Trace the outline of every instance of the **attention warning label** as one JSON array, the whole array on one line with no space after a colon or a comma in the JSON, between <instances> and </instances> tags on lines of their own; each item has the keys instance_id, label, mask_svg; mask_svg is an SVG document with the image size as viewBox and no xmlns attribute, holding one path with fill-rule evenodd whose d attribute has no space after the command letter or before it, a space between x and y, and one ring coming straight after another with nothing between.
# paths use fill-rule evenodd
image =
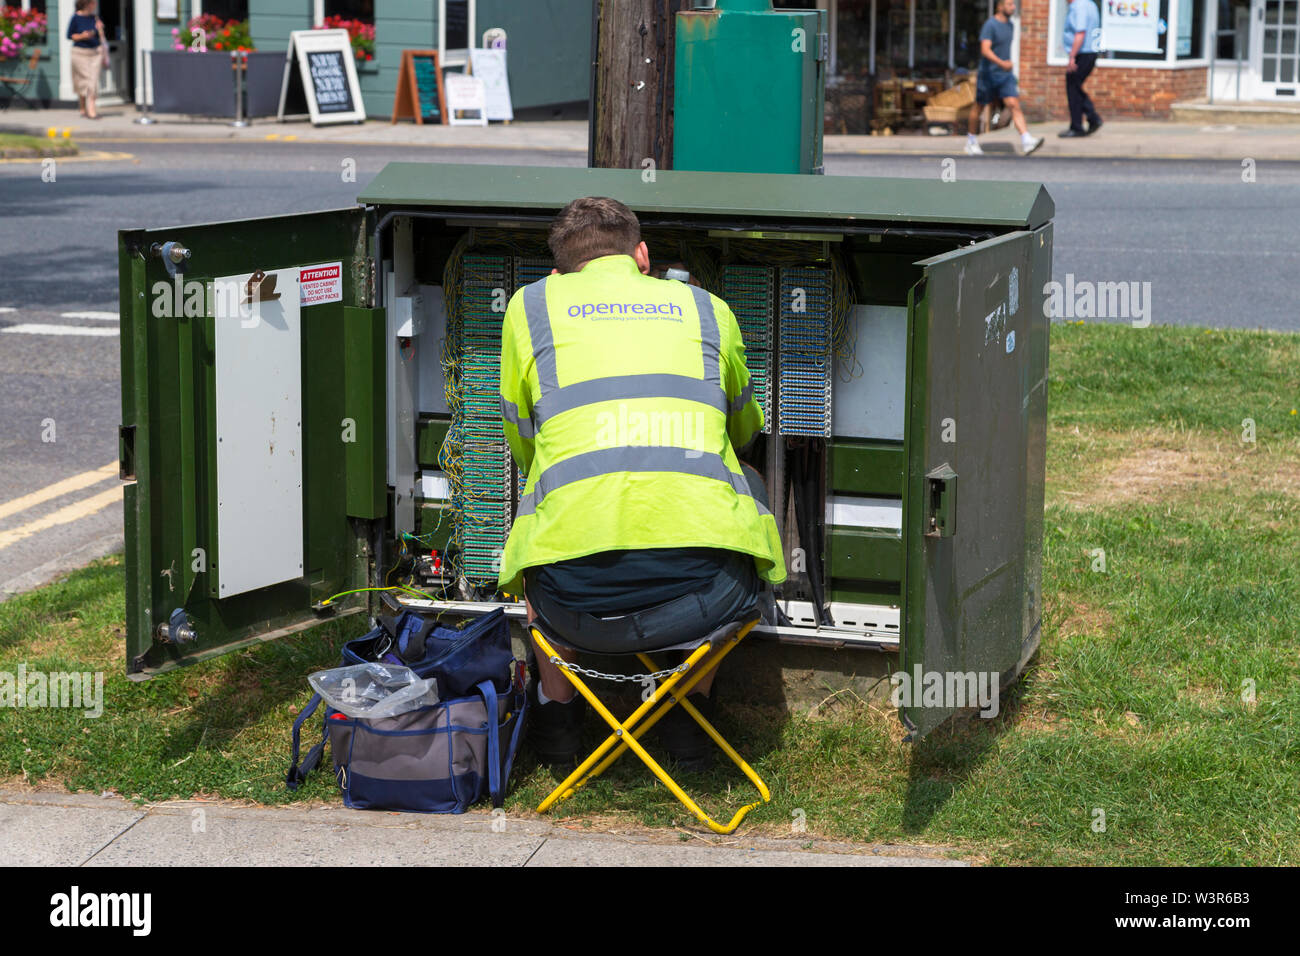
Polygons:
<instances>
[{"instance_id":1,"label":"attention warning label","mask_svg":"<svg viewBox=\"0 0 1300 956\"><path fill-rule=\"evenodd\" d=\"M335 263L301 268L299 277L300 289L300 306L307 306L342 301L342 265L340 261Z\"/></svg>"}]
</instances>

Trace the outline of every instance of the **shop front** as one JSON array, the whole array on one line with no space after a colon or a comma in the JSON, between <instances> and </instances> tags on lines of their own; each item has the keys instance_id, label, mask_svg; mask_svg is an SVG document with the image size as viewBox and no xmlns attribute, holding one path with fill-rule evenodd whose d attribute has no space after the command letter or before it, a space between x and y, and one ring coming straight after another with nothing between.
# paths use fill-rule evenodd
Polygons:
<instances>
[{"instance_id":1,"label":"shop front","mask_svg":"<svg viewBox=\"0 0 1300 956\"><path fill-rule=\"evenodd\" d=\"M1105 48L1087 85L1102 115L1167 118L1173 102L1195 100L1296 102L1300 97L1300 0L1098 0ZM979 29L993 10L990 0L794 0L781 6L817 6L828 10L831 27L827 98L827 132L846 133L922 128L926 101L979 67ZM1023 104L1031 120L1067 118L1064 78L1069 57L1062 33L1070 0L1019 0L1012 59L1016 62Z\"/></svg>"}]
</instances>

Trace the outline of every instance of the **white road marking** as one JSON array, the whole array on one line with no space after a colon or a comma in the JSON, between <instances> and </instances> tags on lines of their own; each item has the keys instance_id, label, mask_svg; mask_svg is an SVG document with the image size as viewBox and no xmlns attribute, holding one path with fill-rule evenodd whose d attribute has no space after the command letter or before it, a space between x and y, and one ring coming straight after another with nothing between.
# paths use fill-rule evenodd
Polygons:
<instances>
[{"instance_id":1,"label":"white road marking","mask_svg":"<svg viewBox=\"0 0 1300 956\"><path fill-rule=\"evenodd\" d=\"M121 332L117 329L97 328L29 323L0 328L0 333L17 333L43 335L113 336L119 336Z\"/></svg>"},{"instance_id":2,"label":"white road marking","mask_svg":"<svg viewBox=\"0 0 1300 956\"><path fill-rule=\"evenodd\" d=\"M61 313L62 318L80 319L106 321L119 321L119 314L115 312L97 311L74 311L70 312Z\"/></svg>"},{"instance_id":3,"label":"white road marking","mask_svg":"<svg viewBox=\"0 0 1300 956\"><path fill-rule=\"evenodd\" d=\"M17 309L13 307L0 307L0 313L8 313L17 311Z\"/></svg>"}]
</instances>

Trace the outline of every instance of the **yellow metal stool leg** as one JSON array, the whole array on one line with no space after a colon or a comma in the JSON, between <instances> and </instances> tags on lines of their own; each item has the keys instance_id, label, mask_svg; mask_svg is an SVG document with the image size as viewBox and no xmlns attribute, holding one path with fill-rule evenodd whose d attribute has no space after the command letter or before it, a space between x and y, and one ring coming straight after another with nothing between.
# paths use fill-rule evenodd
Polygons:
<instances>
[{"instance_id":1,"label":"yellow metal stool leg","mask_svg":"<svg viewBox=\"0 0 1300 956\"><path fill-rule=\"evenodd\" d=\"M661 697L672 689L684 674L674 674L657 689L655 694L631 715L625 722L621 723L612 715L579 677L567 668L560 668L573 685L615 731L539 805L538 812L543 812L560 799L571 795L585 778L587 771L625 734L625 727L631 727L647 712L652 709ZM530 628L531 632L539 647L548 658L558 657L553 648L536 628ZM704 656L711 650L706 644L695 651L688 660L687 664Z\"/></svg>"},{"instance_id":2,"label":"yellow metal stool leg","mask_svg":"<svg viewBox=\"0 0 1300 956\"><path fill-rule=\"evenodd\" d=\"M544 812L560 800L568 797L607 768L626 750L631 749L654 774L695 817L716 833L731 833L752 809L771 799L769 789L753 770L686 698L692 688L730 652L757 622L742 627L719 648L703 644L689 656L682 670L672 675L625 721L619 722L577 675L567 668L561 668L577 691L582 694L614 732L539 805L538 812ZM727 824L719 824L701 809L644 748L638 739L679 702L758 789L762 799L739 809ZM558 657L551 646L536 628L530 628L541 652L551 659ZM656 669L652 660L642 653L638 657L652 672ZM638 725L642 718L653 709L650 717Z\"/></svg>"}]
</instances>

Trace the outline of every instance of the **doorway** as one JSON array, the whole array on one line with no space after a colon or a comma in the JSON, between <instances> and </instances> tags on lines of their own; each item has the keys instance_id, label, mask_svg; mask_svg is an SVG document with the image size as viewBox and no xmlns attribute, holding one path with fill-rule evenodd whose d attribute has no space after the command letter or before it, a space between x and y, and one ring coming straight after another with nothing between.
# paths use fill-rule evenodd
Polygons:
<instances>
[{"instance_id":1,"label":"doorway","mask_svg":"<svg viewBox=\"0 0 1300 956\"><path fill-rule=\"evenodd\" d=\"M104 35L107 40L109 55L107 68L100 72L99 102L104 105L119 105L132 100L134 88L134 44L132 39L134 34L134 0L99 0L98 14L104 25Z\"/></svg>"},{"instance_id":2,"label":"doorway","mask_svg":"<svg viewBox=\"0 0 1300 956\"><path fill-rule=\"evenodd\" d=\"M1300 0L1257 0L1253 10L1250 45L1252 71L1256 79L1256 95L1264 99L1300 100Z\"/></svg>"}]
</instances>

